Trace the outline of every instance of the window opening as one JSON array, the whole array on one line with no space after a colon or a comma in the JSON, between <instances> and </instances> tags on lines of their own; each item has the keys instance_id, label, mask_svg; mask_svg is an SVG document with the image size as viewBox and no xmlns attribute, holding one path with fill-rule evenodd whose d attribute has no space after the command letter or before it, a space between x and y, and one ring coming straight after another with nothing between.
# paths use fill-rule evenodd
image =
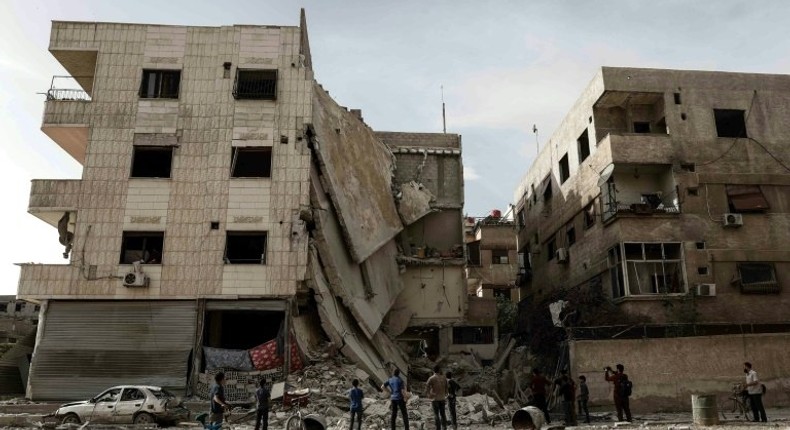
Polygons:
<instances>
[{"instance_id":1,"label":"window opening","mask_svg":"<svg viewBox=\"0 0 790 430\"><path fill-rule=\"evenodd\" d=\"M145 264L161 264L163 260L163 253L164 232L123 232L122 241L122 248L120 260L120 264L131 264L135 262L142 262Z\"/></svg>"},{"instance_id":2,"label":"window opening","mask_svg":"<svg viewBox=\"0 0 790 430\"><path fill-rule=\"evenodd\" d=\"M544 180L542 184L543 188L543 192L542 193L544 202L545 202L549 201L552 197L553 193L551 181L551 174L549 174Z\"/></svg>"},{"instance_id":3,"label":"window opening","mask_svg":"<svg viewBox=\"0 0 790 430\"><path fill-rule=\"evenodd\" d=\"M266 232L227 231L226 243L225 262L228 264L266 264L266 242L267 236Z\"/></svg>"},{"instance_id":4,"label":"window opening","mask_svg":"<svg viewBox=\"0 0 790 430\"><path fill-rule=\"evenodd\" d=\"M131 388L125 388L122 393L120 401L127 401L144 400L145 396L139 389Z\"/></svg>"},{"instance_id":5,"label":"window opening","mask_svg":"<svg viewBox=\"0 0 790 430\"><path fill-rule=\"evenodd\" d=\"M695 243L696 249L701 250L707 249L706 248L706 242L702 241L699 241Z\"/></svg>"},{"instance_id":6,"label":"window opening","mask_svg":"<svg viewBox=\"0 0 790 430\"><path fill-rule=\"evenodd\" d=\"M582 134L581 134L577 140L577 144L579 160L580 165L590 154L590 149L588 131L586 128Z\"/></svg>"},{"instance_id":7,"label":"window opening","mask_svg":"<svg viewBox=\"0 0 790 430\"><path fill-rule=\"evenodd\" d=\"M231 172L231 177L238 178L246 177L251 178L271 177L272 147L234 147L232 151Z\"/></svg>"},{"instance_id":8,"label":"window opening","mask_svg":"<svg viewBox=\"0 0 790 430\"><path fill-rule=\"evenodd\" d=\"M674 103L678 105L681 104L681 94L677 92L675 92L674 95Z\"/></svg>"},{"instance_id":9,"label":"window opening","mask_svg":"<svg viewBox=\"0 0 790 430\"><path fill-rule=\"evenodd\" d=\"M493 297L499 299L503 299L509 301L511 300L510 289L498 288L494 288L493 291Z\"/></svg>"},{"instance_id":10,"label":"window opening","mask_svg":"<svg viewBox=\"0 0 790 430\"><path fill-rule=\"evenodd\" d=\"M237 69L237 77L233 94L234 98L239 99L272 100L276 100L276 96L277 70L251 70Z\"/></svg>"},{"instance_id":11,"label":"window opening","mask_svg":"<svg viewBox=\"0 0 790 430\"><path fill-rule=\"evenodd\" d=\"M492 264L509 264L509 250L501 250L497 249L491 251L492 255Z\"/></svg>"},{"instance_id":12,"label":"window opening","mask_svg":"<svg viewBox=\"0 0 790 430\"><path fill-rule=\"evenodd\" d=\"M747 138L744 110L726 109L714 109L714 115L716 128L718 137Z\"/></svg>"},{"instance_id":13,"label":"window opening","mask_svg":"<svg viewBox=\"0 0 790 430\"><path fill-rule=\"evenodd\" d=\"M173 151L173 147L138 146L134 146L133 152L131 178L170 178L171 174Z\"/></svg>"},{"instance_id":14,"label":"window opening","mask_svg":"<svg viewBox=\"0 0 790 430\"><path fill-rule=\"evenodd\" d=\"M616 298L625 297L625 284L623 270L621 250L619 244L617 246L610 248L608 252L609 274L612 290L612 297Z\"/></svg>"},{"instance_id":15,"label":"window opening","mask_svg":"<svg viewBox=\"0 0 790 430\"><path fill-rule=\"evenodd\" d=\"M576 240L576 238L575 227L571 226L569 226L566 231L567 246L569 247L574 244L575 244Z\"/></svg>"},{"instance_id":16,"label":"window opening","mask_svg":"<svg viewBox=\"0 0 790 430\"><path fill-rule=\"evenodd\" d=\"M685 293L685 283L682 268L681 243L627 243L623 245L625 256L626 275L628 290L628 295L649 295Z\"/></svg>"},{"instance_id":17,"label":"window opening","mask_svg":"<svg viewBox=\"0 0 790 430\"><path fill-rule=\"evenodd\" d=\"M468 265L477 267L481 266L480 249L480 241L475 241L467 244L468 260Z\"/></svg>"},{"instance_id":18,"label":"window opening","mask_svg":"<svg viewBox=\"0 0 790 430\"><path fill-rule=\"evenodd\" d=\"M739 276L739 281L741 288L741 292L747 294L771 294L780 292L780 287L777 281L773 263L738 263L737 268Z\"/></svg>"},{"instance_id":19,"label":"window opening","mask_svg":"<svg viewBox=\"0 0 790 430\"><path fill-rule=\"evenodd\" d=\"M526 213L524 208L523 208L518 211L518 216L517 214L519 228L522 229L526 226Z\"/></svg>"},{"instance_id":20,"label":"window opening","mask_svg":"<svg viewBox=\"0 0 790 430\"><path fill-rule=\"evenodd\" d=\"M649 122L634 122L633 125L633 132L636 133L650 133L651 131L651 127Z\"/></svg>"},{"instance_id":21,"label":"window opening","mask_svg":"<svg viewBox=\"0 0 790 430\"><path fill-rule=\"evenodd\" d=\"M700 266L697 268L699 276L700 275L708 275L708 267L706 266Z\"/></svg>"},{"instance_id":22,"label":"window opening","mask_svg":"<svg viewBox=\"0 0 790 430\"><path fill-rule=\"evenodd\" d=\"M203 335L203 346L226 349L247 350L254 348L277 338L284 319L284 313L277 311L270 311L247 309L223 310L215 309L210 309L205 312ZM243 307L244 301L238 302ZM255 327L254 331L249 329Z\"/></svg>"},{"instance_id":23,"label":"window opening","mask_svg":"<svg viewBox=\"0 0 790 430\"><path fill-rule=\"evenodd\" d=\"M760 186L756 185L726 185L726 190L730 212L740 213L757 212L763 212L769 209L770 207L761 190Z\"/></svg>"},{"instance_id":24,"label":"window opening","mask_svg":"<svg viewBox=\"0 0 790 430\"><path fill-rule=\"evenodd\" d=\"M593 200L583 209L584 215L584 228L588 228L592 227L595 223L596 219L595 207L595 200Z\"/></svg>"},{"instance_id":25,"label":"window opening","mask_svg":"<svg viewBox=\"0 0 790 430\"><path fill-rule=\"evenodd\" d=\"M143 70L143 74L139 96L143 98L177 99L179 96L180 78L181 70Z\"/></svg>"},{"instance_id":26,"label":"window opening","mask_svg":"<svg viewBox=\"0 0 790 430\"><path fill-rule=\"evenodd\" d=\"M548 241L546 247L547 245L547 261L551 261L555 258L556 250L557 250L556 243L556 236L552 236Z\"/></svg>"},{"instance_id":27,"label":"window opening","mask_svg":"<svg viewBox=\"0 0 790 430\"><path fill-rule=\"evenodd\" d=\"M15 305L15 311L17 312L21 312L23 308L23 303L19 302L18 301Z\"/></svg>"},{"instance_id":28,"label":"window opening","mask_svg":"<svg viewBox=\"0 0 790 430\"><path fill-rule=\"evenodd\" d=\"M568 157L567 153L559 160L560 179L560 183L563 184L570 176L569 164Z\"/></svg>"},{"instance_id":29,"label":"window opening","mask_svg":"<svg viewBox=\"0 0 790 430\"><path fill-rule=\"evenodd\" d=\"M465 327L453 327L453 344L494 344L494 328L491 326L467 326Z\"/></svg>"}]
</instances>

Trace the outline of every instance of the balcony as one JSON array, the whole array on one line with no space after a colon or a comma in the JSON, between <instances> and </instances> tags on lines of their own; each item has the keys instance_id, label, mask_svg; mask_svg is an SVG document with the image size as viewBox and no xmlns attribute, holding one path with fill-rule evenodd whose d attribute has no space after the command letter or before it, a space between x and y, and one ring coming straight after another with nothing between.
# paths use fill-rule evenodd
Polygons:
<instances>
[{"instance_id":1,"label":"balcony","mask_svg":"<svg viewBox=\"0 0 790 430\"><path fill-rule=\"evenodd\" d=\"M32 180L31 185L28 212L56 228L59 221L63 216L65 212L76 212L78 205L81 189L81 180Z\"/></svg>"},{"instance_id":2,"label":"balcony","mask_svg":"<svg viewBox=\"0 0 790 430\"><path fill-rule=\"evenodd\" d=\"M617 217L630 216L643 216L664 215L677 216L680 212L677 189L670 165L640 164L613 164L609 169L605 170L600 179L602 210L602 220L607 223Z\"/></svg>"},{"instance_id":3,"label":"balcony","mask_svg":"<svg viewBox=\"0 0 790 430\"><path fill-rule=\"evenodd\" d=\"M84 163L85 155L87 147L89 122L92 107L90 94L79 87L79 79L71 76L54 76L50 88L46 93L46 101L41 130L80 163Z\"/></svg>"},{"instance_id":4,"label":"balcony","mask_svg":"<svg viewBox=\"0 0 790 430\"><path fill-rule=\"evenodd\" d=\"M665 116L664 93L606 91L594 105L593 112L596 134L599 144L602 139L611 134L631 134L665 136L669 134Z\"/></svg>"}]
</instances>

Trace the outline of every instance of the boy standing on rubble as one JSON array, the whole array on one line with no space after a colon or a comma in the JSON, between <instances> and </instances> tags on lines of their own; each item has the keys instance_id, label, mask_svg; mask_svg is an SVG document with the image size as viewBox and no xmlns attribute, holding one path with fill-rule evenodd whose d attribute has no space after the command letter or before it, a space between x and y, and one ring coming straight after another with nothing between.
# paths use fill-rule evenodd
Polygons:
<instances>
[{"instance_id":1,"label":"boy standing on rubble","mask_svg":"<svg viewBox=\"0 0 790 430\"><path fill-rule=\"evenodd\" d=\"M352 382L352 387L349 391L350 409L351 416L349 429L353 430L354 427L355 417L357 422L357 429L361 430L363 404L362 406L363 391L358 387L359 381L355 378Z\"/></svg>"},{"instance_id":2,"label":"boy standing on rubble","mask_svg":"<svg viewBox=\"0 0 790 430\"><path fill-rule=\"evenodd\" d=\"M215 377L215 384L211 389L209 396L211 400L210 403L210 422L213 424L222 424L225 410L230 409L230 405L225 400L225 393L224 389L225 381L225 376L223 372L218 372Z\"/></svg>"},{"instance_id":3,"label":"boy standing on rubble","mask_svg":"<svg viewBox=\"0 0 790 430\"><path fill-rule=\"evenodd\" d=\"M268 430L269 407L271 394L266 385L266 380L262 377L259 382L259 387L256 391L257 406L257 410L255 430Z\"/></svg>"},{"instance_id":4,"label":"boy standing on rubble","mask_svg":"<svg viewBox=\"0 0 790 430\"><path fill-rule=\"evenodd\" d=\"M461 387L453 378L452 373L448 371L445 376L446 376L448 385L448 406L450 417L454 430L458 430L456 407L457 403L457 396L461 391Z\"/></svg>"},{"instance_id":5,"label":"boy standing on rubble","mask_svg":"<svg viewBox=\"0 0 790 430\"><path fill-rule=\"evenodd\" d=\"M582 374L579 378L579 386L580 392L578 396L579 413L584 412L586 416L585 423L590 423L590 416L588 407L589 395L589 389L586 383L586 377Z\"/></svg>"},{"instance_id":6,"label":"boy standing on rubble","mask_svg":"<svg viewBox=\"0 0 790 430\"><path fill-rule=\"evenodd\" d=\"M445 408L445 404L448 392L448 382L445 376L441 374L441 367L437 364L434 368L434 374L427 380L426 387L426 397L431 398L433 411L437 430L447 429L447 422Z\"/></svg>"},{"instance_id":7,"label":"boy standing on rubble","mask_svg":"<svg viewBox=\"0 0 790 430\"><path fill-rule=\"evenodd\" d=\"M390 393L391 405L391 430L395 430L396 428L397 411L400 409L403 419L405 430L409 430L408 414L406 408L405 384L400 377L400 370L396 368L393 372L393 376L391 377L382 385L381 389L388 389Z\"/></svg>"}]
</instances>

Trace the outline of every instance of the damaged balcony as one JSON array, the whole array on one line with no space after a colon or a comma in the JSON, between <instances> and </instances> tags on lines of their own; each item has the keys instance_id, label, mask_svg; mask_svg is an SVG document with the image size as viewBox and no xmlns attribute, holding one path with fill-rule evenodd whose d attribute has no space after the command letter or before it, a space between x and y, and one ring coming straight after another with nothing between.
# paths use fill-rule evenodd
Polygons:
<instances>
[{"instance_id":1,"label":"damaged balcony","mask_svg":"<svg viewBox=\"0 0 790 430\"><path fill-rule=\"evenodd\" d=\"M669 130L666 123L664 93L614 91L606 91L594 105L593 112L596 134L599 142L605 137L611 134L628 134L669 135Z\"/></svg>"},{"instance_id":2,"label":"damaged balcony","mask_svg":"<svg viewBox=\"0 0 790 430\"><path fill-rule=\"evenodd\" d=\"M402 253L398 258L398 263L410 266L434 265L457 266L465 266L462 231L457 227L461 218L461 212L457 210L445 210L443 211L430 213L418 221L406 227L400 237L400 248Z\"/></svg>"},{"instance_id":3,"label":"damaged balcony","mask_svg":"<svg viewBox=\"0 0 790 430\"><path fill-rule=\"evenodd\" d=\"M80 163L84 163L88 140L89 118L91 114L91 97L89 92L81 88L80 85L92 84L92 77L89 81L71 76L54 76L49 89L46 94L46 101L41 130Z\"/></svg>"},{"instance_id":4,"label":"damaged balcony","mask_svg":"<svg viewBox=\"0 0 790 430\"><path fill-rule=\"evenodd\" d=\"M598 182L601 189L602 222L610 222L619 217L635 217L661 215L677 216L680 212L677 188L672 172L671 165L623 164L618 164L607 167L603 172Z\"/></svg>"}]
</instances>

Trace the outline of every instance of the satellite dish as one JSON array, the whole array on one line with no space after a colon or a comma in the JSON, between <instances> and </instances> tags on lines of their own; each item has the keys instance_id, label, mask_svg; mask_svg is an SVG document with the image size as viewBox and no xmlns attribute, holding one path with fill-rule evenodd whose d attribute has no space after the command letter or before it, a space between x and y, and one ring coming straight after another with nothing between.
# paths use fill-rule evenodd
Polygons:
<instances>
[{"instance_id":1,"label":"satellite dish","mask_svg":"<svg viewBox=\"0 0 790 430\"><path fill-rule=\"evenodd\" d=\"M600 174L599 180L598 180L597 184L599 187L606 183L612 175L615 167L614 164L611 163L603 169Z\"/></svg>"}]
</instances>

